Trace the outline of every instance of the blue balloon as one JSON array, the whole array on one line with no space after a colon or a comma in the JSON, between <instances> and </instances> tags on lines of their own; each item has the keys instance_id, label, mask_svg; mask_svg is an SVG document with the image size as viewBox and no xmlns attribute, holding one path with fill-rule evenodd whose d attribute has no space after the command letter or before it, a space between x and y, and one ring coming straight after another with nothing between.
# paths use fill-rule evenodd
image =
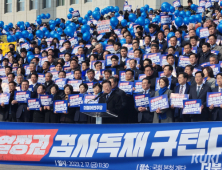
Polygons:
<instances>
[{"instance_id":1,"label":"blue balloon","mask_svg":"<svg viewBox=\"0 0 222 170\"><path fill-rule=\"evenodd\" d=\"M36 31L36 36L41 39L43 38L43 31L39 30Z\"/></svg>"},{"instance_id":2,"label":"blue balloon","mask_svg":"<svg viewBox=\"0 0 222 170\"><path fill-rule=\"evenodd\" d=\"M72 26L68 26L68 28L67 26L64 32L68 35L68 36L73 37L74 35L75 30L74 29Z\"/></svg>"},{"instance_id":3,"label":"blue balloon","mask_svg":"<svg viewBox=\"0 0 222 170\"><path fill-rule=\"evenodd\" d=\"M112 17L110 20L110 24L115 27L118 25L119 21L116 17Z\"/></svg>"},{"instance_id":4,"label":"blue balloon","mask_svg":"<svg viewBox=\"0 0 222 170\"><path fill-rule=\"evenodd\" d=\"M50 33L50 37L54 37L54 36L56 33L56 31L51 31Z\"/></svg>"},{"instance_id":5,"label":"blue balloon","mask_svg":"<svg viewBox=\"0 0 222 170\"><path fill-rule=\"evenodd\" d=\"M46 17L46 16L43 12L41 15L42 20L43 19L47 18Z\"/></svg>"},{"instance_id":6,"label":"blue balloon","mask_svg":"<svg viewBox=\"0 0 222 170\"><path fill-rule=\"evenodd\" d=\"M23 38L28 38L29 32L27 30L23 30L25 31L22 31L22 34Z\"/></svg>"},{"instance_id":7,"label":"blue balloon","mask_svg":"<svg viewBox=\"0 0 222 170\"><path fill-rule=\"evenodd\" d=\"M90 18L89 17L87 13L84 18L85 20L89 21Z\"/></svg>"},{"instance_id":8,"label":"blue balloon","mask_svg":"<svg viewBox=\"0 0 222 170\"><path fill-rule=\"evenodd\" d=\"M71 19L72 18L72 14L70 12L67 16L68 19Z\"/></svg>"},{"instance_id":9,"label":"blue balloon","mask_svg":"<svg viewBox=\"0 0 222 170\"><path fill-rule=\"evenodd\" d=\"M168 2L164 2L163 4L162 2L161 9L163 12L169 12L170 10L170 6L171 6Z\"/></svg>"},{"instance_id":10,"label":"blue balloon","mask_svg":"<svg viewBox=\"0 0 222 170\"><path fill-rule=\"evenodd\" d=\"M109 6L110 13L111 12L115 11L114 10L114 7L113 6Z\"/></svg>"},{"instance_id":11,"label":"blue balloon","mask_svg":"<svg viewBox=\"0 0 222 170\"><path fill-rule=\"evenodd\" d=\"M40 14L39 16L38 14L37 19L42 19Z\"/></svg>"},{"instance_id":12,"label":"blue balloon","mask_svg":"<svg viewBox=\"0 0 222 170\"><path fill-rule=\"evenodd\" d=\"M115 13L115 17L119 17L121 15L118 13L119 12Z\"/></svg>"},{"instance_id":13,"label":"blue balloon","mask_svg":"<svg viewBox=\"0 0 222 170\"><path fill-rule=\"evenodd\" d=\"M83 25L87 24L87 20L85 19L83 19L82 23Z\"/></svg>"},{"instance_id":14,"label":"blue balloon","mask_svg":"<svg viewBox=\"0 0 222 170\"><path fill-rule=\"evenodd\" d=\"M72 22L68 20L69 21L66 21L65 25L66 27Z\"/></svg>"},{"instance_id":15,"label":"blue balloon","mask_svg":"<svg viewBox=\"0 0 222 170\"><path fill-rule=\"evenodd\" d=\"M15 35L16 39L18 39L22 38L22 33L20 32L16 32Z\"/></svg>"},{"instance_id":16,"label":"blue balloon","mask_svg":"<svg viewBox=\"0 0 222 170\"><path fill-rule=\"evenodd\" d=\"M175 33L173 32L169 32L167 36L167 40L168 40L173 36L175 36Z\"/></svg>"},{"instance_id":17,"label":"blue balloon","mask_svg":"<svg viewBox=\"0 0 222 170\"><path fill-rule=\"evenodd\" d=\"M9 28L12 28L13 27L13 23L10 22L8 25Z\"/></svg>"},{"instance_id":18,"label":"blue balloon","mask_svg":"<svg viewBox=\"0 0 222 170\"><path fill-rule=\"evenodd\" d=\"M95 11L99 11L98 12L101 10L99 9L101 8L97 7L96 6Z\"/></svg>"},{"instance_id":19,"label":"blue balloon","mask_svg":"<svg viewBox=\"0 0 222 170\"><path fill-rule=\"evenodd\" d=\"M189 23L195 23L195 17L194 16L190 16L189 19Z\"/></svg>"},{"instance_id":20,"label":"blue balloon","mask_svg":"<svg viewBox=\"0 0 222 170\"><path fill-rule=\"evenodd\" d=\"M189 24L189 17L185 17L184 20L184 24L187 25Z\"/></svg>"},{"instance_id":21,"label":"blue balloon","mask_svg":"<svg viewBox=\"0 0 222 170\"><path fill-rule=\"evenodd\" d=\"M115 12L119 12L119 7L117 6L115 6L114 9Z\"/></svg>"},{"instance_id":22,"label":"blue balloon","mask_svg":"<svg viewBox=\"0 0 222 170\"><path fill-rule=\"evenodd\" d=\"M149 5L147 4L144 6L147 11L149 9Z\"/></svg>"},{"instance_id":23,"label":"blue balloon","mask_svg":"<svg viewBox=\"0 0 222 170\"><path fill-rule=\"evenodd\" d=\"M40 19L38 19L35 21L39 24L37 25L41 25L42 24L42 20Z\"/></svg>"},{"instance_id":24,"label":"blue balloon","mask_svg":"<svg viewBox=\"0 0 222 170\"><path fill-rule=\"evenodd\" d=\"M101 12L102 15L105 15L106 13L104 9L102 9Z\"/></svg>"},{"instance_id":25,"label":"blue balloon","mask_svg":"<svg viewBox=\"0 0 222 170\"><path fill-rule=\"evenodd\" d=\"M19 29L20 27L20 31L21 31L25 30L25 26L24 25L20 25Z\"/></svg>"},{"instance_id":26,"label":"blue balloon","mask_svg":"<svg viewBox=\"0 0 222 170\"><path fill-rule=\"evenodd\" d=\"M137 17L136 16L135 14L131 13L128 18L130 18L128 19L132 22L135 22Z\"/></svg>"},{"instance_id":27,"label":"blue balloon","mask_svg":"<svg viewBox=\"0 0 222 170\"><path fill-rule=\"evenodd\" d=\"M87 12L88 16L91 16L92 15L92 11L90 10Z\"/></svg>"},{"instance_id":28,"label":"blue balloon","mask_svg":"<svg viewBox=\"0 0 222 170\"><path fill-rule=\"evenodd\" d=\"M54 33L54 38L58 38L56 39L61 40L61 38L60 34L56 33L55 35Z\"/></svg>"},{"instance_id":29,"label":"blue balloon","mask_svg":"<svg viewBox=\"0 0 222 170\"><path fill-rule=\"evenodd\" d=\"M43 27L42 30L44 33L49 30L45 27Z\"/></svg>"},{"instance_id":30,"label":"blue balloon","mask_svg":"<svg viewBox=\"0 0 222 170\"><path fill-rule=\"evenodd\" d=\"M195 18L197 22L201 22L202 20L202 16L198 14L194 16L196 17Z\"/></svg>"},{"instance_id":31,"label":"blue balloon","mask_svg":"<svg viewBox=\"0 0 222 170\"><path fill-rule=\"evenodd\" d=\"M146 25L145 24L145 18L141 17L140 16L137 20L137 23L142 26Z\"/></svg>"},{"instance_id":32,"label":"blue balloon","mask_svg":"<svg viewBox=\"0 0 222 170\"><path fill-rule=\"evenodd\" d=\"M34 57L35 59L35 55L30 55L28 56L27 57L28 62L29 64Z\"/></svg>"},{"instance_id":33,"label":"blue balloon","mask_svg":"<svg viewBox=\"0 0 222 170\"><path fill-rule=\"evenodd\" d=\"M144 7L141 7L140 10L141 14L142 13L146 11Z\"/></svg>"},{"instance_id":34,"label":"blue balloon","mask_svg":"<svg viewBox=\"0 0 222 170\"><path fill-rule=\"evenodd\" d=\"M221 34L222 32L222 24L221 23L219 24L217 29L218 29ZM222 1L221 0L221 2L222 2Z\"/></svg>"},{"instance_id":35,"label":"blue balloon","mask_svg":"<svg viewBox=\"0 0 222 170\"><path fill-rule=\"evenodd\" d=\"M196 34L199 38L200 34L200 29L202 29L202 27L198 27L196 30Z\"/></svg>"},{"instance_id":36,"label":"blue balloon","mask_svg":"<svg viewBox=\"0 0 222 170\"><path fill-rule=\"evenodd\" d=\"M108 14L109 13L109 9L107 8L104 9L105 14Z\"/></svg>"},{"instance_id":37,"label":"blue balloon","mask_svg":"<svg viewBox=\"0 0 222 170\"><path fill-rule=\"evenodd\" d=\"M31 32L28 36L29 41L30 40L33 40L34 36Z\"/></svg>"},{"instance_id":38,"label":"blue balloon","mask_svg":"<svg viewBox=\"0 0 222 170\"><path fill-rule=\"evenodd\" d=\"M74 9L73 8L69 8L69 12L72 13L73 13Z\"/></svg>"},{"instance_id":39,"label":"blue balloon","mask_svg":"<svg viewBox=\"0 0 222 170\"><path fill-rule=\"evenodd\" d=\"M27 54L27 56L32 55L33 55L33 52L32 51L28 51Z\"/></svg>"},{"instance_id":40,"label":"blue balloon","mask_svg":"<svg viewBox=\"0 0 222 170\"><path fill-rule=\"evenodd\" d=\"M27 28L30 27L30 23L28 22L26 22L25 25Z\"/></svg>"},{"instance_id":41,"label":"blue balloon","mask_svg":"<svg viewBox=\"0 0 222 170\"><path fill-rule=\"evenodd\" d=\"M145 20L145 25L149 24L148 25L150 24L150 21L147 17Z\"/></svg>"},{"instance_id":42,"label":"blue balloon","mask_svg":"<svg viewBox=\"0 0 222 170\"><path fill-rule=\"evenodd\" d=\"M190 11L186 11L186 16L189 17L191 16L191 12Z\"/></svg>"},{"instance_id":43,"label":"blue balloon","mask_svg":"<svg viewBox=\"0 0 222 170\"><path fill-rule=\"evenodd\" d=\"M187 16L186 15L185 11L180 11L179 16L183 18Z\"/></svg>"},{"instance_id":44,"label":"blue balloon","mask_svg":"<svg viewBox=\"0 0 222 170\"><path fill-rule=\"evenodd\" d=\"M94 11L92 14L93 18L98 21L100 19L100 15L101 16L99 11Z\"/></svg>"},{"instance_id":45,"label":"blue balloon","mask_svg":"<svg viewBox=\"0 0 222 170\"><path fill-rule=\"evenodd\" d=\"M58 34L59 32L63 32L63 29L62 28L58 28L57 30Z\"/></svg>"},{"instance_id":46,"label":"blue balloon","mask_svg":"<svg viewBox=\"0 0 222 170\"><path fill-rule=\"evenodd\" d=\"M121 45L126 44L126 39L124 38L123 37L120 41Z\"/></svg>"},{"instance_id":47,"label":"blue balloon","mask_svg":"<svg viewBox=\"0 0 222 170\"><path fill-rule=\"evenodd\" d=\"M147 16L146 12L144 12L140 15L144 18L148 17Z\"/></svg>"},{"instance_id":48,"label":"blue balloon","mask_svg":"<svg viewBox=\"0 0 222 170\"><path fill-rule=\"evenodd\" d=\"M8 25L4 25L3 29L6 31L10 30L9 29Z\"/></svg>"},{"instance_id":49,"label":"blue balloon","mask_svg":"<svg viewBox=\"0 0 222 170\"><path fill-rule=\"evenodd\" d=\"M44 34L46 38L50 38L50 32L48 31L47 30Z\"/></svg>"},{"instance_id":50,"label":"blue balloon","mask_svg":"<svg viewBox=\"0 0 222 170\"><path fill-rule=\"evenodd\" d=\"M76 28L79 28L81 26L78 24L76 24Z\"/></svg>"},{"instance_id":51,"label":"blue balloon","mask_svg":"<svg viewBox=\"0 0 222 170\"><path fill-rule=\"evenodd\" d=\"M61 19L59 18L58 18L55 20L56 24L60 24L61 23Z\"/></svg>"},{"instance_id":52,"label":"blue balloon","mask_svg":"<svg viewBox=\"0 0 222 170\"><path fill-rule=\"evenodd\" d=\"M0 21L0 27L3 27L4 26L4 22L2 21Z\"/></svg>"},{"instance_id":53,"label":"blue balloon","mask_svg":"<svg viewBox=\"0 0 222 170\"><path fill-rule=\"evenodd\" d=\"M192 10L196 11L196 7L197 8L195 4L192 4L191 7Z\"/></svg>"},{"instance_id":54,"label":"blue balloon","mask_svg":"<svg viewBox=\"0 0 222 170\"><path fill-rule=\"evenodd\" d=\"M90 31L89 33L88 31L82 34L84 35L82 37L84 41L89 41L91 37Z\"/></svg>"},{"instance_id":55,"label":"blue balloon","mask_svg":"<svg viewBox=\"0 0 222 170\"><path fill-rule=\"evenodd\" d=\"M46 15L46 19L49 19L50 18L50 14L48 12Z\"/></svg>"},{"instance_id":56,"label":"blue balloon","mask_svg":"<svg viewBox=\"0 0 222 170\"><path fill-rule=\"evenodd\" d=\"M125 19L124 18L121 22L121 24L123 27L127 26L127 20Z\"/></svg>"},{"instance_id":57,"label":"blue balloon","mask_svg":"<svg viewBox=\"0 0 222 170\"><path fill-rule=\"evenodd\" d=\"M183 22L183 18L179 17L175 19L175 23L177 26L178 27L182 26Z\"/></svg>"},{"instance_id":58,"label":"blue balloon","mask_svg":"<svg viewBox=\"0 0 222 170\"><path fill-rule=\"evenodd\" d=\"M73 27L74 31L76 31L76 24L73 22L71 22L69 26Z\"/></svg>"},{"instance_id":59,"label":"blue balloon","mask_svg":"<svg viewBox=\"0 0 222 170\"><path fill-rule=\"evenodd\" d=\"M146 33L149 33L149 25L145 25L144 29Z\"/></svg>"},{"instance_id":60,"label":"blue balloon","mask_svg":"<svg viewBox=\"0 0 222 170\"><path fill-rule=\"evenodd\" d=\"M177 18L178 17L180 12L179 10L176 10L174 14Z\"/></svg>"},{"instance_id":61,"label":"blue balloon","mask_svg":"<svg viewBox=\"0 0 222 170\"><path fill-rule=\"evenodd\" d=\"M170 11L171 13L175 12L175 7L171 6L170 7Z\"/></svg>"},{"instance_id":62,"label":"blue balloon","mask_svg":"<svg viewBox=\"0 0 222 170\"><path fill-rule=\"evenodd\" d=\"M64 23L60 23L60 26L63 30L65 28L65 24Z\"/></svg>"},{"instance_id":63,"label":"blue balloon","mask_svg":"<svg viewBox=\"0 0 222 170\"><path fill-rule=\"evenodd\" d=\"M158 22L162 21L161 20L160 15L158 15L155 17Z\"/></svg>"},{"instance_id":64,"label":"blue balloon","mask_svg":"<svg viewBox=\"0 0 222 170\"><path fill-rule=\"evenodd\" d=\"M53 24L51 24L50 27L51 30L54 30L55 29L55 25Z\"/></svg>"},{"instance_id":65,"label":"blue balloon","mask_svg":"<svg viewBox=\"0 0 222 170\"><path fill-rule=\"evenodd\" d=\"M82 33L89 32L90 28L90 26L86 24L81 27L81 31Z\"/></svg>"},{"instance_id":66,"label":"blue balloon","mask_svg":"<svg viewBox=\"0 0 222 170\"><path fill-rule=\"evenodd\" d=\"M149 12L153 11L153 8L149 8L148 11Z\"/></svg>"}]
</instances>

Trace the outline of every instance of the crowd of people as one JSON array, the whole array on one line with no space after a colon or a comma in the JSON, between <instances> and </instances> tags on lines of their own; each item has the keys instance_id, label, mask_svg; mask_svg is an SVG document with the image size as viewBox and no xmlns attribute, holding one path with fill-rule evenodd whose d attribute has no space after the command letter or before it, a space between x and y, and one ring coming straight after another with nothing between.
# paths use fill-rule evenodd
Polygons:
<instances>
[{"instance_id":1,"label":"crowd of people","mask_svg":"<svg viewBox=\"0 0 222 170\"><path fill-rule=\"evenodd\" d=\"M31 98L39 98L40 95L53 95L53 100L68 100L69 94L89 94L98 96L98 103L107 103L107 109L118 115L118 118L103 118L103 123L153 123L176 122L217 121L222 120L222 104L218 107L211 106L207 108L206 101L208 92L222 92L222 72L215 73L212 66L219 63L222 59L221 33L217 30L217 24L221 19L220 7L216 1L213 6L205 9L201 23L192 23L178 27L173 22L169 25L161 25L161 23L152 23L152 19L156 16L161 15L161 9L146 11L147 15L146 19L150 19L149 30L145 31L144 26L135 24L122 26L120 21L114 30L112 26L110 31L102 34L98 34L96 23L89 23L91 31L90 41L85 41L81 32L82 23L77 20L72 20L75 24L79 24L79 27L75 33L75 39L77 43L74 46L70 39L65 33L61 34L61 39L44 37L40 39L35 35L36 31L44 27L50 31L49 23L44 23L40 25L31 24L29 31L34 35L34 39L30 41L28 38L20 38L15 46L12 42L9 46L10 51L3 56L1 49L0 88L0 93L10 93L10 97L9 104L0 103L0 113L2 117L2 121L25 122L66 123L95 123L95 119L81 113L79 107L69 107L66 113L57 113L53 111L53 106L41 106L40 110L33 111L29 109L27 103L18 103L13 96L16 91L31 91ZM166 94L170 102L171 93L184 94L189 94L189 99L201 99L201 114L182 114L183 108L178 108L173 105L166 109L158 109L154 112L151 112L149 107L135 107L135 102L133 96L136 90L140 90L139 94L148 94L152 97L160 96ZM141 89L136 89L132 86L132 93L125 91L118 87L119 82L137 82L138 80L142 82ZM72 80L81 80L78 86L68 83L61 88L56 80L65 78ZM142 12L138 9L135 11L119 11L118 15L129 21L129 13L135 13L139 18ZM209 30L209 36L205 38L200 38L196 31L200 25ZM153 60L149 54L160 55L166 60L161 64ZM178 7L179 11L185 10L195 14L195 11L191 10L192 1L188 0L188 8L184 9L182 5ZM188 58L189 64L182 66L178 64L181 55ZM111 12L105 16L101 15L99 21L107 20L115 16L115 12ZM11 28L12 35L21 30L16 24L15 27ZM133 26L134 30L134 35L128 28ZM175 33L175 36L167 37L171 32ZM65 20L61 18L61 23L66 24ZM56 24L56 29L60 28L60 24ZM122 43L121 39L125 39L125 43ZM24 43L28 43L28 47L23 45ZM108 59L111 64L106 64ZM35 55L30 59L29 55ZM89 86L93 81L93 87ZM159 82L155 80L159 78Z\"/></svg>"}]
</instances>

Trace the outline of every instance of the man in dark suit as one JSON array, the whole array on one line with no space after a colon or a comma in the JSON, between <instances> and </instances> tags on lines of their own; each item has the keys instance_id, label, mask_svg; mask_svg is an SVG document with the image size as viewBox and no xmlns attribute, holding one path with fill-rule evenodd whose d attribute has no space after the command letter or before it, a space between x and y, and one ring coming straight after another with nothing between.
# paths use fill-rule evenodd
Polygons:
<instances>
[{"instance_id":1,"label":"man in dark suit","mask_svg":"<svg viewBox=\"0 0 222 170\"><path fill-rule=\"evenodd\" d=\"M203 63L209 62L209 58L212 56L217 56L215 54L211 53L211 47L209 43L203 43L202 48L202 52L200 53L199 64L200 65Z\"/></svg>"},{"instance_id":2,"label":"man in dark suit","mask_svg":"<svg viewBox=\"0 0 222 170\"><path fill-rule=\"evenodd\" d=\"M179 73L178 78L178 83L180 84L175 87L173 92L175 93L182 94L189 94L190 88L190 86L187 82L188 78L188 74L183 72L181 73ZM182 115L182 113L183 109L179 108L174 108L173 104L172 106L171 104L171 108L174 109L174 114L175 122L188 122L190 120L189 116L185 115Z\"/></svg>"},{"instance_id":3,"label":"man in dark suit","mask_svg":"<svg viewBox=\"0 0 222 170\"><path fill-rule=\"evenodd\" d=\"M10 94L9 103L8 105L4 105L4 103L1 104L0 109L1 110L0 113L3 113L3 121L8 121L17 122L16 117L16 113L18 106L17 104L13 105L11 103L14 99L14 93L16 90L16 83L14 81L10 81L12 82L9 82L9 92Z\"/></svg>"},{"instance_id":4,"label":"man in dark suit","mask_svg":"<svg viewBox=\"0 0 222 170\"><path fill-rule=\"evenodd\" d=\"M200 69L201 71L202 67L199 65L198 64L198 55L194 53L193 53L189 56L189 60L191 64L193 67L193 68Z\"/></svg>"},{"instance_id":5,"label":"man in dark suit","mask_svg":"<svg viewBox=\"0 0 222 170\"><path fill-rule=\"evenodd\" d=\"M27 50L24 48L23 47L20 51L20 55L22 59L23 57L24 63L24 64L28 64L27 55Z\"/></svg>"},{"instance_id":6,"label":"man in dark suit","mask_svg":"<svg viewBox=\"0 0 222 170\"><path fill-rule=\"evenodd\" d=\"M152 123L153 121L153 112L150 112L150 111L149 107L139 107L137 108L136 108L138 112L138 122L141 123ZM150 90L151 82L148 78L144 78L142 81L142 84L143 92L139 93L140 94L148 94L151 96L149 97L154 97L155 93L155 91L151 89Z\"/></svg>"},{"instance_id":7,"label":"man in dark suit","mask_svg":"<svg viewBox=\"0 0 222 170\"><path fill-rule=\"evenodd\" d=\"M44 84L46 88L46 92L45 90L46 94L51 94L50 90L53 84L54 84L54 80L53 82L52 79L53 75L49 72L45 74L45 84Z\"/></svg>"},{"instance_id":8,"label":"man in dark suit","mask_svg":"<svg viewBox=\"0 0 222 170\"><path fill-rule=\"evenodd\" d=\"M209 118L209 110L206 106L206 100L207 92L211 92L211 87L206 84L203 83L204 77L204 76L203 72L199 71L195 73L195 80L196 84L190 87L190 91L189 96L190 99L201 99L201 104L202 102L201 109L201 114L190 115L191 119L192 122L203 121L207 121Z\"/></svg>"},{"instance_id":9,"label":"man in dark suit","mask_svg":"<svg viewBox=\"0 0 222 170\"><path fill-rule=\"evenodd\" d=\"M97 82L98 84L98 80L96 79L95 78L95 71L93 69L89 69L87 72L87 76L89 80L89 82Z\"/></svg>"},{"instance_id":10,"label":"man in dark suit","mask_svg":"<svg viewBox=\"0 0 222 170\"><path fill-rule=\"evenodd\" d=\"M124 68L126 61L128 58L127 56L128 52L128 48L126 47L121 47L120 56L120 66Z\"/></svg>"},{"instance_id":11,"label":"man in dark suit","mask_svg":"<svg viewBox=\"0 0 222 170\"><path fill-rule=\"evenodd\" d=\"M120 112L122 108L121 99L121 97L116 93L112 91L112 89L111 82L107 80L104 80L102 83L103 90L105 95L99 98L99 103L106 103L107 105L107 111L109 111L117 115L118 115L118 117L108 118L103 118L103 123L121 123L121 116L119 115L123 114Z\"/></svg>"},{"instance_id":12,"label":"man in dark suit","mask_svg":"<svg viewBox=\"0 0 222 170\"><path fill-rule=\"evenodd\" d=\"M136 68L137 64L137 60L135 59L130 59L129 64L131 70L134 71L135 80L138 80L139 73L140 74L144 73L140 70Z\"/></svg>"},{"instance_id":13,"label":"man in dark suit","mask_svg":"<svg viewBox=\"0 0 222 170\"><path fill-rule=\"evenodd\" d=\"M171 78L171 83L170 90L174 90L175 87L178 82L177 78L172 75L173 69L174 68L170 65L165 65L164 70L163 68L164 72L164 76L168 78Z\"/></svg>"},{"instance_id":14,"label":"man in dark suit","mask_svg":"<svg viewBox=\"0 0 222 170\"><path fill-rule=\"evenodd\" d=\"M12 105L18 104L18 107L16 113L17 122L30 122L31 119L32 121L32 116L30 111L27 110L27 103L19 103L15 100L14 100L10 103L12 103ZM23 80L22 85L21 84L22 91L28 91L29 85L29 84L28 80ZM35 98L37 96L33 93L31 93L31 98Z\"/></svg>"},{"instance_id":15,"label":"man in dark suit","mask_svg":"<svg viewBox=\"0 0 222 170\"><path fill-rule=\"evenodd\" d=\"M151 84L150 88L153 90L155 90L156 79L156 75L154 73L154 69L152 65L147 65L146 67L145 65L144 72L144 73L149 80L150 80Z\"/></svg>"},{"instance_id":16,"label":"man in dark suit","mask_svg":"<svg viewBox=\"0 0 222 170\"><path fill-rule=\"evenodd\" d=\"M37 73L33 73L31 76L31 80L33 87L33 92L37 94L37 89L40 84L39 82L38 84L38 74Z\"/></svg>"},{"instance_id":17,"label":"man in dark suit","mask_svg":"<svg viewBox=\"0 0 222 170\"><path fill-rule=\"evenodd\" d=\"M177 45L177 37L176 36L172 36L170 39L170 46L171 46L175 47L176 51L180 52L179 53L179 55L182 55L182 48ZM167 50L168 52L168 49Z\"/></svg>"},{"instance_id":18,"label":"man in dark suit","mask_svg":"<svg viewBox=\"0 0 222 170\"><path fill-rule=\"evenodd\" d=\"M36 68L37 65L33 62L32 61L29 65L30 73L31 74L27 75L26 79L30 79L32 74L35 73L37 73Z\"/></svg>"},{"instance_id":19,"label":"man in dark suit","mask_svg":"<svg viewBox=\"0 0 222 170\"><path fill-rule=\"evenodd\" d=\"M115 55L114 54L111 58L112 65L105 68L115 68L116 70L116 76L114 76L118 78L119 76L119 72L124 70L123 67L122 68L119 64L118 66L119 61L119 57Z\"/></svg>"},{"instance_id":20,"label":"man in dark suit","mask_svg":"<svg viewBox=\"0 0 222 170\"><path fill-rule=\"evenodd\" d=\"M222 104L220 104L220 107L214 107L214 105L211 105L209 108L212 114L212 120L215 121L222 121ZM214 92L222 92L222 73L218 73L216 77L218 86L217 86L211 91Z\"/></svg>"}]
</instances>

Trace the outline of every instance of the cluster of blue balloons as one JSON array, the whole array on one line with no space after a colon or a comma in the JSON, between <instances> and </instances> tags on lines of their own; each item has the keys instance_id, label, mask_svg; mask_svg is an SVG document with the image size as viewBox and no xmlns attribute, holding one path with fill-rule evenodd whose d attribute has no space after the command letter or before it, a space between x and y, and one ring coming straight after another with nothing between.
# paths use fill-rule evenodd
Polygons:
<instances>
[{"instance_id":1,"label":"cluster of blue balloons","mask_svg":"<svg viewBox=\"0 0 222 170\"><path fill-rule=\"evenodd\" d=\"M198 7L198 5L194 4L192 4L191 7L192 10L196 11Z\"/></svg>"},{"instance_id":2,"label":"cluster of blue balloons","mask_svg":"<svg viewBox=\"0 0 222 170\"><path fill-rule=\"evenodd\" d=\"M162 3L161 7L161 11L164 12L170 12L170 10L171 4L167 2L163 2L165 3Z\"/></svg>"},{"instance_id":3,"label":"cluster of blue balloons","mask_svg":"<svg viewBox=\"0 0 222 170\"><path fill-rule=\"evenodd\" d=\"M37 16L37 20L36 21L38 25L41 25L42 23L42 19L49 19L50 18L50 14L48 13L46 14L42 13L42 14Z\"/></svg>"}]
</instances>

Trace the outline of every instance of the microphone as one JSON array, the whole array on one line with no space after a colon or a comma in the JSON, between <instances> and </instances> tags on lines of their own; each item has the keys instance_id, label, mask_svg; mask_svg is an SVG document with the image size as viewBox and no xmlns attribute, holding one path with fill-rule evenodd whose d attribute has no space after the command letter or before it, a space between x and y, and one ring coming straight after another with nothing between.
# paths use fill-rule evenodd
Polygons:
<instances>
[{"instance_id":1,"label":"microphone","mask_svg":"<svg viewBox=\"0 0 222 170\"><path fill-rule=\"evenodd\" d=\"M95 98L88 101L87 104L92 101L94 101L101 97L105 96L106 94L107 93L102 93L100 94Z\"/></svg>"}]
</instances>

